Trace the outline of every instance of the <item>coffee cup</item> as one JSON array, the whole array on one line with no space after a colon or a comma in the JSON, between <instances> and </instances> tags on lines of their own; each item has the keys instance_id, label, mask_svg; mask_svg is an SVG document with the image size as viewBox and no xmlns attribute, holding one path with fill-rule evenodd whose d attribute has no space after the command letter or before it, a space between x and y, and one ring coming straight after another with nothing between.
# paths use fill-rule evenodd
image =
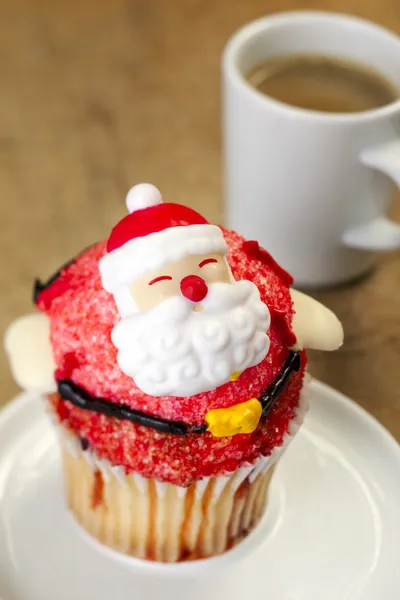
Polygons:
<instances>
[{"instance_id":1,"label":"coffee cup","mask_svg":"<svg viewBox=\"0 0 400 600\"><path fill-rule=\"evenodd\" d=\"M378 251L400 248L400 225L390 220L387 215L396 189L400 184L400 100L396 99L388 105L361 112L335 113L307 110L283 103L262 93L249 83L247 74L265 59L290 55L324 55L353 61L374 69L400 90L400 38L382 27L355 17L331 13L304 11L271 15L251 23L235 33L226 46L223 57L224 160L225 164L225 220L228 228L237 229L249 239L257 239L294 277L296 286L310 288L334 285L357 278L373 266Z\"/></svg>"}]
</instances>

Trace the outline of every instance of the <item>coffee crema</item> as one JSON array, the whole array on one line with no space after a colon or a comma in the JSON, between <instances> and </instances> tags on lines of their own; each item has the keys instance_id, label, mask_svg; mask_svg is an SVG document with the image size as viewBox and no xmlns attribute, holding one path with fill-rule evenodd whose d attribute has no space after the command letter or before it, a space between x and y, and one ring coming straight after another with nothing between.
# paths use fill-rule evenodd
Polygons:
<instances>
[{"instance_id":1,"label":"coffee crema","mask_svg":"<svg viewBox=\"0 0 400 600\"><path fill-rule=\"evenodd\" d=\"M246 79L254 87L262 93L283 103L308 110L335 113L351 113L367 111L388 105L399 98L399 91L393 83L373 68L360 63L335 57L314 55L293 55L289 56L272 58L261 63L247 74Z\"/></svg>"}]
</instances>

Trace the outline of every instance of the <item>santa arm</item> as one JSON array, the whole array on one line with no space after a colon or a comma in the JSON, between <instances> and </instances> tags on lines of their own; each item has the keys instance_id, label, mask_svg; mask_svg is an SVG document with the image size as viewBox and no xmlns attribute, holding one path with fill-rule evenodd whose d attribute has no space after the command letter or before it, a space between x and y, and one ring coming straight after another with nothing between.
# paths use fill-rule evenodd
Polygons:
<instances>
[{"instance_id":1,"label":"santa arm","mask_svg":"<svg viewBox=\"0 0 400 600\"><path fill-rule=\"evenodd\" d=\"M306 348L329 351L338 349L343 343L343 329L340 322L333 312L314 299L298 291L291 289L290 292L293 303L293 316L292 329L297 339L295 350Z\"/></svg>"},{"instance_id":2,"label":"santa arm","mask_svg":"<svg viewBox=\"0 0 400 600\"><path fill-rule=\"evenodd\" d=\"M50 341L50 321L46 315L39 313L34 313L22 317L13 322L6 331L4 341L4 346L9 359L12 372L15 380L21 388L30 391L42 393L49 393L56 390L54 372L56 367L52 353Z\"/></svg>"}]
</instances>

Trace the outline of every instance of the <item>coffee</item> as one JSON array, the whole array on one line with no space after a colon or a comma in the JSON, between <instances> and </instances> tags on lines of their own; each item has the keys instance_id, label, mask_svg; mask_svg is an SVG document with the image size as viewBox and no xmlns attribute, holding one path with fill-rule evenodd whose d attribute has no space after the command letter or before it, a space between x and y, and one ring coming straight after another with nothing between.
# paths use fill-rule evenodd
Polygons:
<instances>
[{"instance_id":1,"label":"coffee","mask_svg":"<svg viewBox=\"0 0 400 600\"><path fill-rule=\"evenodd\" d=\"M372 68L368 67L356 62L326 56L310 55L297 55L270 59L265 61L248 73L247 78L248 82L262 93L286 104L309 110L336 113L351 113L371 110L390 104L399 97L399 93L394 84Z\"/></svg>"}]
</instances>

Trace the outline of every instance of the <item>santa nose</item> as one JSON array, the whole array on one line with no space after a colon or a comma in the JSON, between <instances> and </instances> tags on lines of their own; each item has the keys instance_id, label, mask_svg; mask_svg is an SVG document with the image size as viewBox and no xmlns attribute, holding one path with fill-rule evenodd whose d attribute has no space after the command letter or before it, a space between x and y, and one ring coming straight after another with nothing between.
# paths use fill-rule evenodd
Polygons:
<instances>
[{"instance_id":1,"label":"santa nose","mask_svg":"<svg viewBox=\"0 0 400 600\"><path fill-rule=\"evenodd\" d=\"M180 283L180 287L182 295L189 300L193 302L199 302L204 299L208 292L208 288L206 283L201 277L194 275L190 275L183 278Z\"/></svg>"}]
</instances>

